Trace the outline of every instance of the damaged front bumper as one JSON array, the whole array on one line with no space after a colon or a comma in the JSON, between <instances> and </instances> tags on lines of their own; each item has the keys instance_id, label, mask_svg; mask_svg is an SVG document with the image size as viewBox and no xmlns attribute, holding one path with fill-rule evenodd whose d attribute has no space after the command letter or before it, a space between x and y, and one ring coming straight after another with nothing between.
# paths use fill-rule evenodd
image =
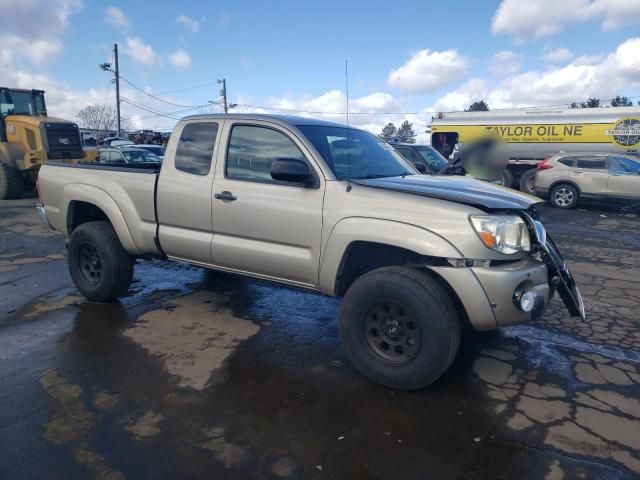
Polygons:
<instances>
[{"instance_id":1,"label":"damaged front bumper","mask_svg":"<svg viewBox=\"0 0 640 480\"><path fill-rule=\"evenodd\" d=\"M531 256L520 260L494 265L487 261L454 260L451 266L434 266L430 268L447 282L456 293L471 323L476 330L490 330L503 326L536 320L544 314L551 298L557 291L571 315L585 318L584 306L580 292L562 256L540 222L527 217L526 221L531 231L534 247L534 251Z\"/></svg>"}]
</instances>

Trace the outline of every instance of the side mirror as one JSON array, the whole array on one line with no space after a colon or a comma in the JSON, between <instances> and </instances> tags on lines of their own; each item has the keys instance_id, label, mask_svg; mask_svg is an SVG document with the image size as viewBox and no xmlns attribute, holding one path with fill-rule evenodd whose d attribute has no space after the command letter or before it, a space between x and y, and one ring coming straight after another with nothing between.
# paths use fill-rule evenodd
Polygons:
<instances>
[{"instance_id":1,"label":"side mirror","mask_svg":"<svg viewBox=\"0 0 640 480\"><path fill-rule=\"evenodd\" d=\"M422 174L427 172L427 169L425 165L421 163L417 162L412 164L414 165L414 166L418 171L418 172Z\"/></svg>"},{"instance_id":2,"label":"side mirror","mask_svg":"<svg viewBox=\"0 0 640 480\"><path fill-rule=\"evenodd\" d=\"M313 182L313 177L306 162L293 158L278 158L273 160L271 166L271 177L276 180L307 185Z\"/></svg>"}]
</instances>

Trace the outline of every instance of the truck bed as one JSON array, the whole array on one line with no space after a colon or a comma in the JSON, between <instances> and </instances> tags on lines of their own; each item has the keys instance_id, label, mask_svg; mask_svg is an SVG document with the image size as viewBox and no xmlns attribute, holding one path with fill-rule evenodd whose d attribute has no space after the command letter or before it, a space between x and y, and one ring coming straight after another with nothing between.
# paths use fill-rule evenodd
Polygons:
<instances>
[{"instance_id":1,"label":"truck bed","mask_svg":"<svg viewBox=\"0 0 640 480\"><path fill-rule=\"evenodd\" d=\"M49 162L40 169L38 178L40 197L45 206L46 217L53 228L62 232L70 233L73 212L83 202L92 203L96 196L102 197L102 205L110 205L104 213L117 228L119 237L125 239L123 245L131 254L160 254L155 241L157 224L155 206L155 194L160 165L151 163L122 164ZM118 222L111 216L120 215L124 218L124 222Z\"/></svg>"}]
</instances>

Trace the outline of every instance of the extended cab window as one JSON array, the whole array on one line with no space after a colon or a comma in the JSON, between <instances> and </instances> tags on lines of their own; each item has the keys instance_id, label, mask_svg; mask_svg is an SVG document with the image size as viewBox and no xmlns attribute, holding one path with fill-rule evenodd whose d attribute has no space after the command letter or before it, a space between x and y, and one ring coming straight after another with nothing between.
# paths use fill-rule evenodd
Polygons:
<instances>
[{"instance_id":1,"label":"extended cab window","mask_svg":"<svg viewBox=\"0 0 640 480\"><path fill-rule=\"evenodd\" d=\"M226 175L230 178L266 181L273 181L271 175L271 165L274 160L280 158L292 158L305 161L305 157L291 139L277 131L266 127L238 125L232 128L227 155L226 168Z\"/></svg>"},{"instance_id":2,"label":"extended cab window","mask_svg":"<svg viewBox=\"0 0 640 480\"><path fill-rule=\"evenodd\" d=\"M200 175L207 175L210 170L212 159L218 128L218 123L212 122L200 122L187 124L184 128L181 134L176 151L174 163L175 168L188 173Z\"/></svg>"}]
</instances>

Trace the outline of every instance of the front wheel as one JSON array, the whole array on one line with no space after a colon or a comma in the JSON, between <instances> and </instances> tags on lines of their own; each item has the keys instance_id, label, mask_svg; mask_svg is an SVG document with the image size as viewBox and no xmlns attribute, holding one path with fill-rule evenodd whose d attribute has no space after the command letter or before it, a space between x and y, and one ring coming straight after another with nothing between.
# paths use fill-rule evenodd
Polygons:
<instances>
[{"instance_id":1,"label":"front wheel","mask_svg":"<svg viewBox=\"0 0 640 480\"><path fill-rule=\"evenodd\" d=\"M24 179L19 171L0 161L0 199L10 199L19 198L23 191L24 187Z\"/></svg>"},{"instance_id":2,"label":"front wheel","mask_svg":"<svg viewBox=\"0 0 640 480\"><path fill-rule=\"evenodd\" d=\"M417 270L403 267L384 267L370 272L357 279L345 294L341 307L339 325L346 352L358 370L369 379L384 386L405 390L415 390L431 384L445 372L452 362L458 350L460 338L460 321L457 310L449 295L440 284L428 275Z\"/></svg>"},{"instance_id":3,"label":"front wheel","mask_svg":"<svg viewBox=\"0 0 640 480\"><path fill-rule=\"evenodd\" d=\"M574 186L567 184L561 184L552 188L549 196L549 200L552 205L557 208L568 209L574 208L577 204L580 197L578 191Z\"/></svg>"},{"instance_id":4,"label":"front wheel","mask_svg":"<svg viewBox=\"0 0 640 480\"><path fill-rule=\"evenodd\" d=\"M82 224L74 230L70 238L68 248L68 260L70 274L76 286L86 298L93 301L104 302L109 301L126 294L132 280L133 272L133 259L123 248L111 224L105 221L95 221Z\"/></svg>"}]
</instances>

